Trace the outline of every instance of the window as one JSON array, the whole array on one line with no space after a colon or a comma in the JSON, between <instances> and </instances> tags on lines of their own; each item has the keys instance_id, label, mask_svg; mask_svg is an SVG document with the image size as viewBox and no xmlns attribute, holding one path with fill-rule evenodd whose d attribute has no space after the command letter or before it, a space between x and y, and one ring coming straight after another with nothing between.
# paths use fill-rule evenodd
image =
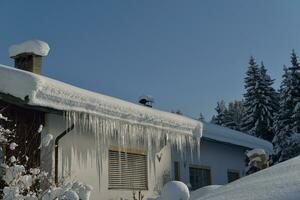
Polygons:
<instances>
[{"instance_id":1,"label":"window","mask_svg":"<svg viewBox=\"0 0 300 200\"><path fill-rule=\"evenodd\" d=\"M174 161L174 180L179 181L180 181L180 163L176 161L175 163Z\"/></svg>"},{"instance_id":2,"label":"window","mask_svg":"<svg viewBox=\"0 0 300 200\"><path fill-rule=\"evenodd\" d=\"M147 156L146 154L126 152L113 150L109 150L109 170L108 168L109 174L109 189L114 189L147 190L148 188L148 183L147 160Z\"/></svg>"},{"instance_id":3,"label":"window","mask_svg":"<svg viewBox=\"0 0 300 200\"><path fill-rule=\"evenodd\" d=\"M228 183L229 183L234 181L240 178L239 171L237 170L229 170L227 171Z\"/></svg>"},{"instance_id":4,"label":"window","mask_svg":"<svg viewBox=\"0 0 300 200\"><path fill-rule=\"evenodd\" d=\"M195 190L202 187L209 185L211 185L211 171L209 167L197 166L192 166L189 168L190 174L190 183L192 187L192 190Z\"/></svg>"}]
</instances>

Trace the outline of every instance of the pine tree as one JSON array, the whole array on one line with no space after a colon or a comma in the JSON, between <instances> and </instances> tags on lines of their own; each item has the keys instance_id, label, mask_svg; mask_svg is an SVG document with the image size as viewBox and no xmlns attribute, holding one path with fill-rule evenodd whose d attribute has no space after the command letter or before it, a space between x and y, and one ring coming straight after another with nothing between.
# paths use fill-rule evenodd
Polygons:
<instances>
[{"instance_id":1,"label":"pine tree","mask_svg":"<svg viewBox=\"0 0 300 200\"><path fill-rule=\"evenodd\" d=\"M298 62L297 55L293 49L291 56L291 62L292 66L288 68L284 67L284 73L283 78L280 89L280 106L279 111L276 117L275 129L276 133L273 140L274 148L274 155L272 156L272 160L273 164L284 161L295 156L299 155L300 151L300 142L299 138L300 126L299 110L300 98L300 66Z\"/></svg>"},{"instance_id":2,"label":"pine tree","mask_svg":"<svg viewBox=\"0 0 300 200\"><path fill-rule=\"evenodd\" d=\"M225 102L222 100L219 102L217 102L217 107L215 109L217 113L217 115L212 117L212 123L219 125L224 126L225 118L225 114L227 109L226 108Z\"/></svg>"},{"instance_id":3,"label":"pine tree","mask_svg":"<svg viewBox=\"0 0 300 200\"><path fill-rule=\"evenodd\" d=\"M259 117L259 113L258 108L259 98L260 94L257 92L261 89L260 80L260 71L258 66L255 61L254 57L250 57L249 65L248 69L246 73L245 84L246 93L244 94L245 102L245 114L243 118L242 131L246 132L251 135L256 135L257 120Z\"/></svg>"},{"instance_id":4,"label":"pine tree","mask_svg":"<svg viewBox=\"0 0 300 200\"><path fill-rule=\"evenodd\" d=\"M232 129L240 131L241 129L241 124L242 120L241 120L244 114L244 105L243 107L244 102L242 101L233 101L228 104L228 108L226 113L225 114L225 126Z\"/></svg>"},{"instance_id":5,"label":"pine tree","mask_svg":"<svg viewBox=\"0 0 300 200\"><path fill-rule=\"evenodd\" d=\"M274 135L272 127L273 127L273 123L274 115L277 110L277 95L275 91L272 87L273 81L267 73L267 71L262 63L260 68L256 63L255 60L252 56L250 59L248 70L246 74L245 82L245 86L246 92L244 95L245 99L245 107L246 111L243 119L243 123L242 130L250 134L267 140L272 141Z\"/></svg>"},{"instance_id":6,"label":"pine tree","mask_svg":"<svg viewBox=\"0 0 300 200\"><path fill-rule=\"evenodd\" d=\"M205 119L204 115L200 112L198 120L201 121L205 121Z\"/></svg>"}]
</instances>

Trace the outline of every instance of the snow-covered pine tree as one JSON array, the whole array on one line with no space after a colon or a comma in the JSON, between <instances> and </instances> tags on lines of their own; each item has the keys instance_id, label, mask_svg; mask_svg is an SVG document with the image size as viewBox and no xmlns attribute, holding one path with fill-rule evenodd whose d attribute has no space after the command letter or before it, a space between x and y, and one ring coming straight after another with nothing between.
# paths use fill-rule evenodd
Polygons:
<instances>
[{"instance_id":1,"label":"snow-covered pine tree","mask_svg":"<svg viewBox=\"0 0 300 200\"><path fill-rule=\"evenodd\" d=\"M260 71L258 65L256 64L255 57L251 56L249 61L249 65L248 69L246 73L245 84L244 88L245 86L246 93L244 94L245 102L244 104L245 108L245 114L243 118L242 127L242 131L243 131L251 135L256 135L256 130L258 114L258 106L260 94L257 92L261 89L257 87L261 87L260 82Z\"/></svg>"},{"instance_id":2,"label":"snow-covered pine tree","mask_svg":"<svg viewBox=\"0 0 300 200\"><path fill-rule=\"evenodd\" d=\"M205 119L204 115L200 112L198 119L200 121L205 121Z\"/></svg>"},{"instance_id":3,"label":"snow-covered pine tree","mask_svg":"<svg viewBox=\"0 0 300 200\"><path fill-rule=\"evenodd\" d=\"M228 108L226 112L225 113L225 126L232 129L240 131L241 127L241 120L243 116L244 112L244 110L243 101L233 101L228 104Z\"/></svg>"},{"instance_id":4,"label":"snow-covered pine tree","mask_svg":"<svg viewBox=\"0 0 300 200\"><path fill-rule=\"evenodd\" d=\"M242 130L250 134L267 140L272 141L274 135L272 130L273 124L273 120L277 107L277 102L276 97L277 95L275 91L272 87L273 81L267 73L267 71L262 62L262 66L260 68L256 63L254 57L251 57L249 63L248 72L247 70L245 81L245 85L246 93L244 94L245 100L245 114L243 120Z\"/></svg>"},{"instance_id":5,"label":"snow-covered pine tree","mask_svg":"<svg viewBox=\"0 0 300 200\"><path fill-rule=\"evenodd\" d=\"M213 116L212 120L211 122L218 125L225 126L225 117L226 111L227 109L224 101L222 100L218 102L217 103L217 107L215 109L217 113L217 115Z\"/></svg>"},{"instance_id":6,"label":"snow-covered pine tree","mask_svg":"<svg viewBox=\"0 0 300 200\"><path fill-rule=\"evenodd\" d=\"M300 98L299 100L300 76L300 69L298 61L297 56L293 49L291 56L291 62L292 66L288 68L284 67L284 73L283 78L280 89L280 106L279 111L276 117L275 130L275 136L273 140L274 148L274 153L272 157L272 164L284 161L288 159L296 156L300 154L299 125L300 121L299 116L299 106Z\"/></svg>"}]
</instances>

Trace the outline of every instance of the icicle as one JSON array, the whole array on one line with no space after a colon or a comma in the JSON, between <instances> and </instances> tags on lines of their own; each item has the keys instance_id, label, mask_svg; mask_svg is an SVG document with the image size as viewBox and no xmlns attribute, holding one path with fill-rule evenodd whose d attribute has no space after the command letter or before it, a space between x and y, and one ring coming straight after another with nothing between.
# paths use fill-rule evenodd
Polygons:
<instances>
[{"instance_id":1,"label":"icicle","mask_svg":"<svg viewBox=\"0 0 300 200\"><path fill-rule=\"evenodd\" d=\"M62 172L68 171L70 172L73 159L76 159L80 167L87 167L87 163L88 157L92 158L96 158L97 169L99 178L99 186L102 172L103 174L103 165L104 161L108 160L108 149L112 146L117 146L120 151L124 151L126 148L147 150L149 172L153 168L155 173L155 159L156 153L160 151L166 144L169 144L181 154L182 159L186 159L188 152L192 159L194 151L197 151L199 157L200 154L200 137L193 137L182 130L178 130L138 123L133 123L116 119L101 116L77 112L69 111L65 113L66 126L69 127L74 123L74 128L73 132L79 137L68 137L69 142L72 146L71 147L67 145L62 148L62 165L63 167ZM90 141L86 144L82 144L83 140L78 142L78 138L82 137ZM75 154L77 158L72 158Z\"/></svg>"}]
</instances>

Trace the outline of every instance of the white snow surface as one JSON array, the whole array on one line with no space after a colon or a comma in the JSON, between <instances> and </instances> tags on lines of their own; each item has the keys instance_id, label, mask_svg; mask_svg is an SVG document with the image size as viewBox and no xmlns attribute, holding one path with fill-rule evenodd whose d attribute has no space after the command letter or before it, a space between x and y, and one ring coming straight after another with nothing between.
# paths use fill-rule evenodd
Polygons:
<instances>
[{"instance_id":1,"label":"white snow surface","mask_svg":"<svg viewBox=\"0 0 300 200\"><path fill-rule=\"evenodd\" d=\"M229 184L223 186L215 190L211 193L203 197L195 198L197 200L299 200L300 188L300 156L295 158L258 172L240 179Z\"/></svg>"},{"instance_id":2,"label":"white snow surface","mask_svg":"<svg viewBox=\"0 0 300 200\"><path fill-rule=\"evenodd\" d=\"M273 145L269 142L250 135L237 131L224 127L209 123L203 122L203 138L207 138L210 139L240 146L247 147L251 149L255 149L258 148L263 149L270 154L273 152Z\"/></svg>"},{"instance_id":3,"label":"white snow surface","mask_svg":"<svg viewBox=\"0 0 300 200\"><path fill-rule=\"evenodd\" d=\"M36 55L43 56L47 56L49 52L50 48L48 44L46 42L38 40L29 40L22 43L12 45L9 49L9 56L12 57L16 56L20 54L27 53L33 53Z\"/></svg>"},{"instance_id":4,"label":"white snow surface","mask_svg":"<svg viewBox=\"0 0 300 200\"><path fill-rule=\"evenodd\" d=\"M200 197L203 197L209 194L216 189L221 187L223 185L208 185L210 186L206 186L191 192L190 195L190 200L194 200Z\"/></svg>"},{"instance_id":5,"label":"white snow surface","mask_svg":"<svg viewBox=\"0 0 300 200\"><path fill-rule=\"evenodd\" d=\"M16 69L8 66L0 65L0 93L8 94L23 100L29 98L28 105L52 108L57 110L81 112L98 115L137 124L152 126L186 134L201 137L202 131L202 123L196 120L190 119L190 118L166 112L132 103L119 99L93 92L76 87L47 77Z\"/></svg>"},{"instance_id":6,"label":"white snow surface","mask_svg":"<svg viewBox=\"0 0 300 200\"><path fill-rule=\"evenodd\" d=\"M166 184L164 187L161 196L157 199L160 200L189 200L190 196L188 187L183 182L177 181L171 181L167 183Z\"/></svg>"},{"instance_id":7,"label":"white snow surface","mask_svg":"<svg viewBox=\"0 0 300 200\"><path fill-rule=\"evenodd\" d=\"M246 155L248 156L246 157L250 157L256 154L259 155L266 155L266 153L264 149L252 149L254 150L247 151Z\"/></svg>"}]
</instances>

